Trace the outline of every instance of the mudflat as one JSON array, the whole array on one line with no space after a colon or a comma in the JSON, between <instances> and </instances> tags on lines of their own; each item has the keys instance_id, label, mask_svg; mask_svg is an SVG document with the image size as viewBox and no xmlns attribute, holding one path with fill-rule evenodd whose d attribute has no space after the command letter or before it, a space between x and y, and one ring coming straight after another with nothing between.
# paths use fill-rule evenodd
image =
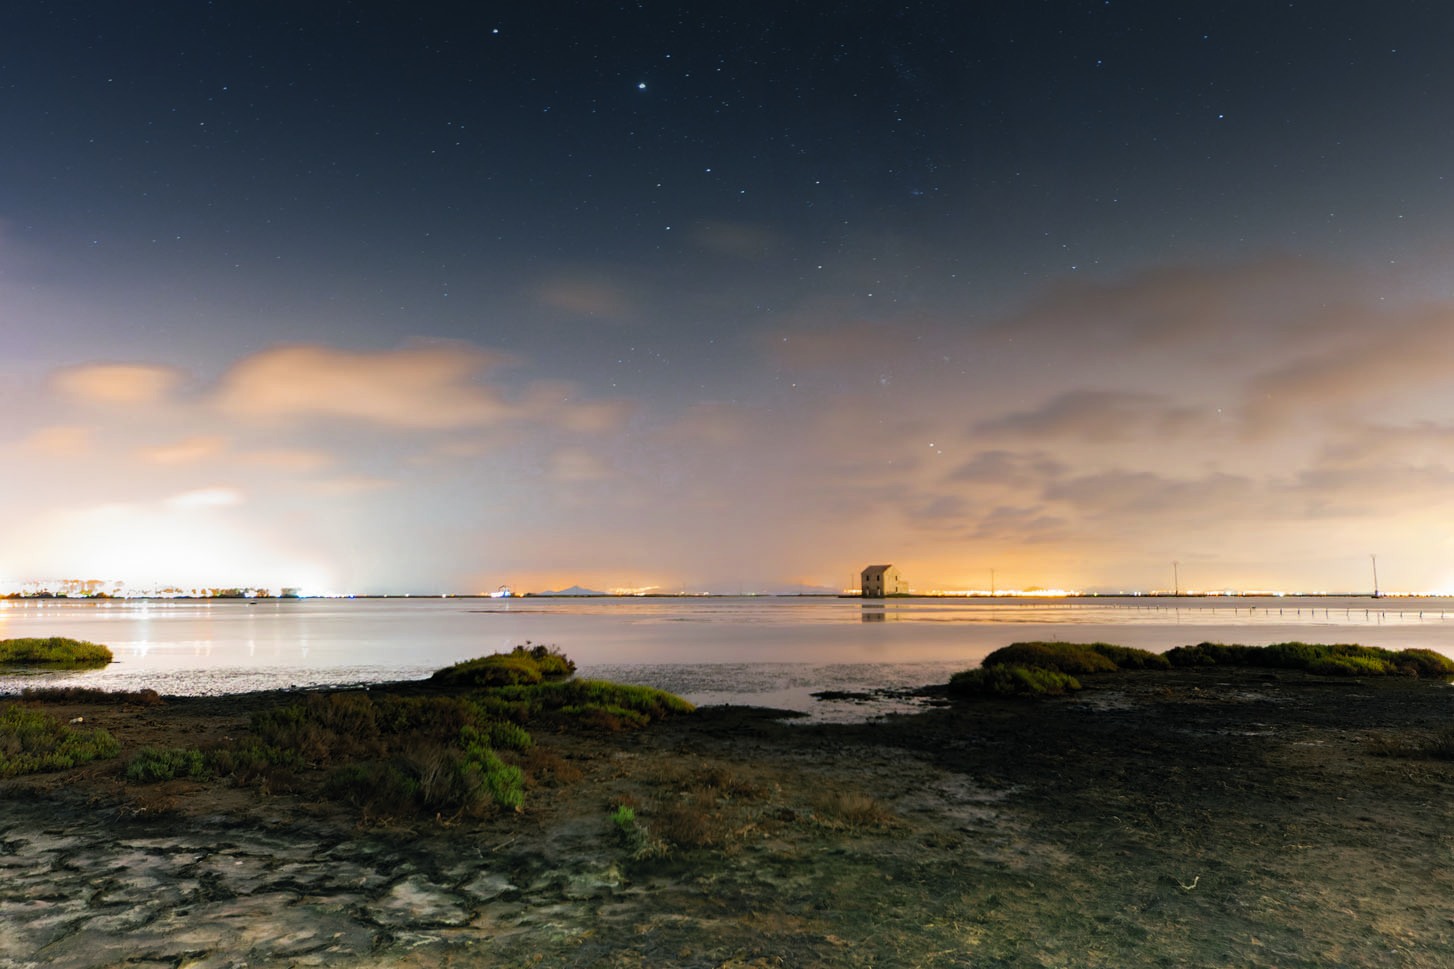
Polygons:
<instances>
[{"instance_id":1,"label":"mudflat","mask_svg":"<svg viewBox=\"0 0 1454 969\"><path fill-rule=\"evenodd\" d=\"M535 748L515 757L527 777L524 809L476 818L366 818L341 803L210 780L127 783L124 763L141 746L203 746L246 730L252 712L296 699L291 693L169 700L161 705L45 704L48 712L106 727L123 745L119 759L0 784L0 966L795 966L1356 966L1447 967L1454 960L1454 763L1431 755L1431 742L1454 722L1454 687L1422 679L1320 677L1297 672L1221 668L1099 674L1071 698L957 702L859 725L810 724L757 708L715 707L634 730L535 732Z\"/></svg>"}]
</instances>

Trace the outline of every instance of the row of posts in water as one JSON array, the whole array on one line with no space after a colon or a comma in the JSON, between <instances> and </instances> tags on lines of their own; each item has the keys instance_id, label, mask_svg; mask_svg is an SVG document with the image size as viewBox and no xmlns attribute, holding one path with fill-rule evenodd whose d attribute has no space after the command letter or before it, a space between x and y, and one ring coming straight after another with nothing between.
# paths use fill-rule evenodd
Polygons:
<instances>
[{"instance_id":1,"label":"row of posts in water","mask_svg":"<svg viewBox=\"0 0 1454 969\"><path fill-rule=\"evenodd\" d=\"M1249 616L1256 614L1300 617L1317 618L1321 612L1322 618L1331 619L1333 613L1341 610L1332 607L1234 606L1209 606L1169 605L1159 603L1115 604L1079 602L1018 602L996 601L993 608L1043 609L1047 607L1057 609L1121 609L1175 613L1179 616L1182 612L1211 613L1224 613L1228 611L1240 616L1244 609ZM1354 612L1362 612L1364 621L1381 622L1390 617L1416 616L1419 620L1432 619L1447 620L1447 610L1398 610L1343 607L1343 619L1351 619ZM887 603L865 601L863 605L874 613L884 608ZM866 612L866 617L879 618Z\"/></svg>"}]
</instances>

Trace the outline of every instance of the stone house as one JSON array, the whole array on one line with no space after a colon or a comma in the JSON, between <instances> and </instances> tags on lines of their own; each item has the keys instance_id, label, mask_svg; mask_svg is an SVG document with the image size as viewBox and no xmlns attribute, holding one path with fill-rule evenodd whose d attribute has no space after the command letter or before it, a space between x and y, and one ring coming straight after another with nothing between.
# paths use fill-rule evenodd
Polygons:
<instances>
[{"instance_id":1,"label":"stone house","mask_svg":"<svg viewBox=\"0 0 1454 969\"><path fill-rule=\"evenodd\" d=\"M880 598L888 596L908 595L907 585L897 569L892 565L870 565L861 571L861 596L867 598Z\"/></svg>"}]
</instances>

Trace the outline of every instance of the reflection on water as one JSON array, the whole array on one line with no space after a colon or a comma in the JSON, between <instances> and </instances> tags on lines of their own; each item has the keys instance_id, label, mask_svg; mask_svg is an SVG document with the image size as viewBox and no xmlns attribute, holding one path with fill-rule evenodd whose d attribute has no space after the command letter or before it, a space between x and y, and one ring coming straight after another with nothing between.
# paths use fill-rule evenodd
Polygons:
<instances>
[{"instance_id":1,"label":"reflection on water","mask_svg":"<svg viewBox=\"0 0 1454 969\"><path fill-rule=\"evenodd\" d=\"M0 638L60 635L106 643L118 659L104 671L45 676L46 680L116 689L150 687L169 693L223 693L266 688L421 678L450 663L528 642L558 645L585 670L610 669L617 678L674 689L700 702L766 702L803 707L811 690L941 683L951 671L976 665L987 652L1016 640L1101 640L1158 651L1200 640L1262 644L1296 639L1349 642L1393 648L1428 647L1454 655L1454 604L1445 599L1300 598L1228 599L893 599L875 602L831 597L681 598L476 600L472 599L0 601ZM0 690L13 691L36 677L0 676Z\"/></svg>"}]
</instances>

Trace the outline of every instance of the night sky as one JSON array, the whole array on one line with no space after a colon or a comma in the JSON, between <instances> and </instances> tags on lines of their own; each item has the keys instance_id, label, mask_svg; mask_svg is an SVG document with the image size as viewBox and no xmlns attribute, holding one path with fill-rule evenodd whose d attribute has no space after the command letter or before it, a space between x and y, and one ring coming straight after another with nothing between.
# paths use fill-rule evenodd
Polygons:
<instances>
[{"instance_id":1,"label":"night sky","mask_svg":"<svg viewBox=\"0 0 1454 969\"><path fill-rule=\"evenodd\" d=\"M865 564L893 561L917 591L1008 589L1155 590L1192 589L1370 590L1373 554L1386 591L1454 591L1454 62L1454 8L1439 2L765 3L74 3L33 0L0 9L0 515L0 587L67 578L363 592L467 592L585 587L730 592L845 587Z\"/></svg>"}]
</instances>

